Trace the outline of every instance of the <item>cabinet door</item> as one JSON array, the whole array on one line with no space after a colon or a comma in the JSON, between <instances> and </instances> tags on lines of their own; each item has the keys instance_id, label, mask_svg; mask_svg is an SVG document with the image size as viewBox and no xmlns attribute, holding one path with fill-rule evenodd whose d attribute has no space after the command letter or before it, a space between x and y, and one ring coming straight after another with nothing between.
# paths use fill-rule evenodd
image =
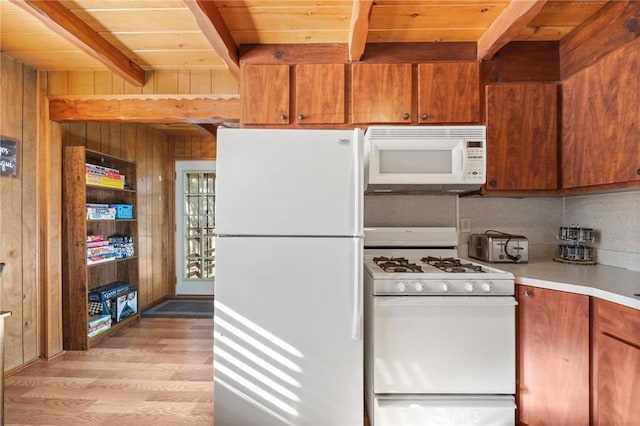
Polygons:
<instances>
[{"instance_id":1,"label":"cabinet door","mask_svg":"<svg viewBox=\"0 0 640 426\"><path fill-rule=\"evenodd\" d=\"M597 406L596 410L597 420L596 425L624 425L635 424L640 418L640 405L637 400L640 393L640 382L637 375L640 370L640 348L628 344L604 334L600 334L598 338L597 361Z\"/></svg>"},{"instance_id":2,"label":"cabinet door","mask_svg":"<svg viewBox=\"0 0 640 426\"><path fill-rule=\"evenodd\" d=\"M362 63L352 65L352 88L351 93L352 115L352 123L411 123L412 99L412 64L380 64Z\"/></svg>"},{"instance_id":3,"label":"cabinet door","mask_svg":"<svg viewBox=\"0 0 640 426\"><path fill-rule=\"evenodd\" d=\"M558 182L557 113L557 87L555 83L515 84L488 84L486 92L487 134L487 190L541 190L556 189Z\"/></svg>"},{"instance_id":4,"label":"cabinet door","mask_svg":"<svg viewBox=\"0 0 640 426\"><path fill-rule=\"evenodd\" d=\"M597 425L621 425L636 424L640 416L640 405L637 398L640 393L640 381L638 377L640 370L640 311L610 302L597 300L597 332L595 336L594 356L596 361L594 379L594 395L593 399L595 408L594 417Z\"/></svg>"},{"instance_id":5,"label":"cabinet door","mask_svg":"<svg viewBox=\"0 0 640 426\"><path fill-rule=\"evenodd\" d=\"M246 124L289 124L289 103L290 99L289 70L289 65L281 65L243 64L241 72L240 88L241 96L241 123Z\"/></svg>"},{"instance_id":6,"label":"cabinet door","mask_svg":"<svg viewBox=\"0 0 640 426\"><path fill-rule=\"evenodd\" d=\"M424 63L418 65L418 122L423 123L471 123L480 121L479 88L479 62L470 63Z\"/></svg>"},{"instance_id":7,"label":"cabinet door","mask_svg":"<svg viewBox=\"0 0 640 426\"><path fill-rule=\"evenodd\" d=\"M636 40L619 49L591 66L571 76L562 83L563 94L562 99L563 108L562 119L562 187L566 188L630 182L640 184L640 129L638 125L640 114L640 103L637 98L640 91L640 79L637 74L640 67L640 40Z\"/></svg>"},{"instance_id":8,"label":"cabinet door","mask_svg":"<svg viewBox=\"0 0 640 426\"><path fill-rule=\"evenodd\" d=\"M296 119L297 124L345 123L345 73L344 64L298 64L295 69L295 85Z\"/></svg>"},{"instance_id":9,"label":"cabinet door","mask_svg":"<svg viewBox=\"0 0 640 426\"><path fill-rule=\"evenodd\" d=\"M517 363L517 379L518 417L520 422L529 426L548 425L589 425L589 300L587 296L518 285Z\"/></svg>"}]
</instances>

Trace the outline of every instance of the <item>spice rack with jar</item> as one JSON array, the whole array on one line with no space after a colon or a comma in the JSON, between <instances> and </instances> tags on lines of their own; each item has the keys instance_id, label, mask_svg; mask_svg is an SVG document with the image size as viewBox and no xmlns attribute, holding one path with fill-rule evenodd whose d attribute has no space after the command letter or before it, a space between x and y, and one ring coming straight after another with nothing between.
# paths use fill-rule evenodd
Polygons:
<instances>
[{"instance_id":1,"label":"spice rack with jar","mask_svg":"<svg viewBox=\"0 0 640 426\"><path fill-rule=\"evenodd\" d=\"M558 239L562 242L559 246L559 252L558 256L554 257L555 261L566 263L577 264L591 265L595 264L593 243L595 242L595 229L582 227L576 224L569 226L563 226L559 228Z\"/></svg>"}]
</instances>

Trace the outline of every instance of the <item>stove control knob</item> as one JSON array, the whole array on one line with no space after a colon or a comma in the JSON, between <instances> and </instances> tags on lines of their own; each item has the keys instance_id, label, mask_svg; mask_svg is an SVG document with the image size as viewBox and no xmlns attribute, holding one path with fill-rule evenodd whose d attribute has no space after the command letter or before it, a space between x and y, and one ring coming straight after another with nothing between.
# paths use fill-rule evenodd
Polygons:
<instances>
[{"instance_id":1,"label":"stove control knob","mask_svg":"<svg viewBox=\"0 0 640 426\"><path fill-rule=\"evenodd\" d=\"M415 291L418 292L422 292L424 289L424 284L422 282L416 281L414 284Z\"/></svg>"},{"instance_id":2,"label":"stove control knob","mask_svg":"<svg viewBox=\"0 0 640 426\"><path fill-rule=\"evenodd\" d=\"M464 285L464 290L468 292L473 292L475 287L473 282L469 281L467 281Z\"/></svg>"},{"instance_id":3,"label":"stove control knob","mask_svg":"<svg viewBox=\"0 0 640 426\"><path fill-rule=\"evenodd\" d=\"M483 281L481 284L481 289L485 292L490 292L492 289L491 282L489 281Z\"/></svg>"},{"instance_id":4,"label":"stove control knob","mask_svg":"<svg viewBox=\"0 0 640 426\"><path fill-rule=\"evenodd\" d=\"M442 281L440 284L440 288L441 288L443 292L447 292L449 288L448 283L447 281Z\"/></svg>"},{"instance_id":5,"label":"stove control knob","mask_svg":"<svg viewBox=\"0 0 640 426\"><path fill-rule=\"evenodd\" d=\"M398 290L403 292L407 290L407 286L406 282L402 281L399 281L397 284L397 286Z\"/></svg>"}]
</instances>

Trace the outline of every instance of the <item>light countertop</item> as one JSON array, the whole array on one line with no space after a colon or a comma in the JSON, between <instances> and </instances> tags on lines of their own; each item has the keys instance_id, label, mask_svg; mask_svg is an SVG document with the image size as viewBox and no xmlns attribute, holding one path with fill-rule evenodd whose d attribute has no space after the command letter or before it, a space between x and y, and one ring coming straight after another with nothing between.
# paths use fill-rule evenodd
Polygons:
<instances>
[{"instance_id":1,"label":"light countertop","mask_svg":"<svg viewBox=\"0 0 640 426\"><path fill-rule=\"evenodd\" d=\"M509 264L503 263L491 265L512 273L516 276L516 283L531 286L586 295L595 297L640 310L640 271L635 271L603 265L576 265L557 262L550 260L532 260L525 264Z\"/></svg>"}]
</instances>

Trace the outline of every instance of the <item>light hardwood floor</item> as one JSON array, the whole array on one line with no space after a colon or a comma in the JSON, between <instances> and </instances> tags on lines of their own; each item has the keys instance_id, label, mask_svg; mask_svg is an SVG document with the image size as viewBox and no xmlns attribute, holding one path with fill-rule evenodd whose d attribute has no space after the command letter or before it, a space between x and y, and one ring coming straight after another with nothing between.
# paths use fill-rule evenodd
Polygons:
<instances>
[{"instance_id":1,"label":"light hardwood floor","mask_svg":"<svg viewBox=\"0 0 640 426\"><path fill-rule=\"evenodd\" d=\"M139 323L125 329L103 342L97 347L85 352L67 352L49 361L41 361L7 378L5 382L5 425L136 425L213 425L213 320L204 319L142 318Z\"/></svg>"}]
</instances>

